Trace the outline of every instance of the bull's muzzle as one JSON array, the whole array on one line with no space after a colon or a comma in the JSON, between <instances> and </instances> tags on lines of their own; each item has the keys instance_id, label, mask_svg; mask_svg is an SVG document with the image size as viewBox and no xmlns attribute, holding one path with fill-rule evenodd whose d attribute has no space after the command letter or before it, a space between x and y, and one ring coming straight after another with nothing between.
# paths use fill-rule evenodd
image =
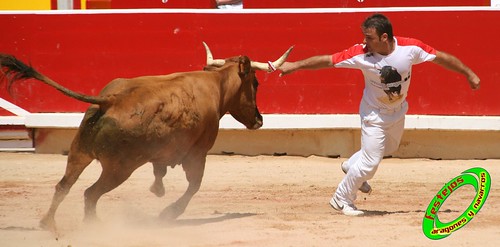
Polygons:
<instances>
[{"instance_id":1,"label":"bull's muzzle","mask_svg":"<svg viewBox=\"0 0 500 247\"><path fill-rule=\"evenodd\" d=\"M262 117L258 118L260 117L256 117L256 123L250 128L248 129L252 129L255 130L261 128L263 125L263 121Z\"/></svg>"}]
</instances>

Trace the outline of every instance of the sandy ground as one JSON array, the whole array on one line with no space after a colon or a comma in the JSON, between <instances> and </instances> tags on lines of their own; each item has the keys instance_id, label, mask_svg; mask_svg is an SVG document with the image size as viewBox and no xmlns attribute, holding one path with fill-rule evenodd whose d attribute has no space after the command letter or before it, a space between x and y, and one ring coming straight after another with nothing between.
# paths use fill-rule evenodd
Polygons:
<instances>
[{"instance_id":1,"label":"sandy ground","mask_svg":"<svg viewBox=\"0 0 500 247\"><path fill-rule=\"evenodd\" d=\"M170 169L164 180L167 192L164 198L158 198L148 191L153 180L152 167L149 163L138 169L124 184L102 197L97 208L100 223L89 224L83 223L83 191L97 179L101 168L98 162L91 164L76 183L56 214L57 233L40 230L38 222L48 209L54 189L65 169L66 156L17 153L0 153L0 245L5 246L234 246L500 246L500 181L500 160L457 160L387 159L383 161L375 177L371 182L374 192L368 196L358 194L357 206L368 213L362 217L347 217L333 210L327 203L343 175L339 167L342 159L318 157L266 156L209 156L202 188L195 196L185 212L178 220L169 223L160 221L157 216L161 210L179 197L185 191L187 184L181 167ZM429 240L423 235L421 226L424 213L430 201L444 184L465 170L477 166L482 167L489 171L493 181L490 194L483 208L469 224L445 239L439 240ZM438 215L443 222L451 221L462 213L476 195L471 186L464 186L452 194L442 207Z\"/></svg>"}]
</instances>

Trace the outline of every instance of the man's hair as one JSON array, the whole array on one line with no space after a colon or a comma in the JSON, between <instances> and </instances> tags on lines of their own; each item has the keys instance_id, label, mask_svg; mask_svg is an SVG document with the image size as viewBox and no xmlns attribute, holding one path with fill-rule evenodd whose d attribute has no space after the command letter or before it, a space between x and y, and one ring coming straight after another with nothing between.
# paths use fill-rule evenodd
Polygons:
<instances>
[{"instance_id":1,"label":"man's hair","mask_svg":"<svg viewBox=\"0 0 500 247\"><path fill-rule=\"evenodd\" d=\"M388 18L382 14L376 13L366 18L362 25L362 29L374 28L376 31L379 37L384 33L387 33L388 37L389 40L393 40L393 34L392 25Z\"/></svg>"}]
</instances>

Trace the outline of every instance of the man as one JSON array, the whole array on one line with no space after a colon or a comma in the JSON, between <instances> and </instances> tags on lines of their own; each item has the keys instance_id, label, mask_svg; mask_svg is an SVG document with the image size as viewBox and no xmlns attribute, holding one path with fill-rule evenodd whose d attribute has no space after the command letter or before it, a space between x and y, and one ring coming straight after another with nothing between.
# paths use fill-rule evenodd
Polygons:
<instances>
[{"instance_id":1,"label":"man","mask_svg":"<svg viewBox=\"0 0 500 247\"><path fill-rule=\"evenodd\" d=\"M436 50L420 41L412 38L394 37L391 24L388 18L381 14L373 14L366 19L361 26L364 37L363 45L355 45L343 51L330 55L320 55L294 62L287 62L278 68L281 72L280 77L302 69L343 68L351 68L360 69L364 75L365 87L360 105L361 127L361 149L340 165L345 174L330 202L330 206L346 215L353 216L363 215L363 211L357 209L354 203L358 189L365 193L371 193L371 186L366 182L373 177L384 156L393 153L398 149L404 127L404 118L408 108L406 98L410 82L412 65L424 62L431 61L453 71L465 75L472 89L479 89L480 79L473 71L452 55Z\"/></svg>"}]
</instances>

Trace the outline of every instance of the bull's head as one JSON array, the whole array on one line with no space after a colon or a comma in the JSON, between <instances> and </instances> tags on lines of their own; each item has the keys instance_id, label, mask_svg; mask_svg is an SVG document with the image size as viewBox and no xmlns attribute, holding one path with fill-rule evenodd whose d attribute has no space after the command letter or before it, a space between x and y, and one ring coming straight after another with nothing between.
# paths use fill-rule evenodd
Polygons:
<instances>
[{"instance_id":1,"label":"bull's head","mask_svg":"<svg viewBox=\"0 0 500 247\"><path fill-rule=\"evenodd\" d=\"M210 50L204 41L203 43L207 54L207 67L220 67L237 64L241 83L238 88L233 102L229 105L229 113L238 121L243 124L249 129L259 129L263 124L263 119L258 109L256 102L256 97L258 82L255 74L255 70L262 70L272 72L278 67L282 65L286 60L293 47L290 47L280 58L273 62L262 63L262 62L251 61L248 57L244 56L234 57L227 59L214 59Z\"/></svg>"}]
</instances>

